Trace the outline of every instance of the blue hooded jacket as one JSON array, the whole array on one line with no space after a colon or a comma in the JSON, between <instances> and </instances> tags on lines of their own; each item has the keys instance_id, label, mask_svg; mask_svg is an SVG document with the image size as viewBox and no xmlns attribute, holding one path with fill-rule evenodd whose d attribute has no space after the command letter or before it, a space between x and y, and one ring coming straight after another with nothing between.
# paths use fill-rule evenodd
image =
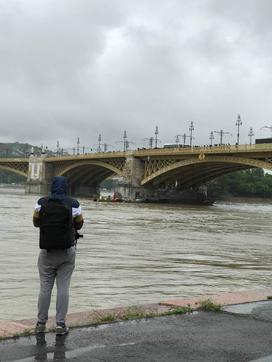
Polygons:
<instances>
[{"instance_id":1,"label":"blue hooded jacket","mask_svg":"<svg viewBox=\"0 0 272 362\"><path fill-rule=\"evenodd\" d=\"M64 200L67 198L68 188L68 182L66 177L62 176L55 176L52 181L50 199Z\"/></svg>"},{"instance_id":2,"label":"blue hooded jacket","mask_svg":"<svg viewBox=\"0 0 272 362\"><path fill-rule=\"evenodd\" d=\"M79 202L76 199L68 197L68 181L66 177L62 176L57 176L53 178L51 186L51 195L48 197L43 197L38 200L35 209L33 217L33 222L35 227L40 227L40 216L39 214L42 207L47 203L48 199L55 200L59 200L65 202L69 200L71 204L72 210L72 215L74 219L74 226L77 231L82 228L83 222L83 218L82 216Z\"/></svg>"}]
</instances>

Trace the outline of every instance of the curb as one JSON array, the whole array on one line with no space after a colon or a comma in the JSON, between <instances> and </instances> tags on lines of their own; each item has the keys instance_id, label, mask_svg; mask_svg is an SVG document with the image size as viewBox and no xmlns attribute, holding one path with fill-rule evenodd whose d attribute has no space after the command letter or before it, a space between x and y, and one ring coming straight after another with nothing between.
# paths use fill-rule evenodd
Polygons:
<instances>
[{"instance_id":1,"label":"curb","mask_svg":"<svg viewBox=\"0 0 272 362\"><path fill-rule=\"evenodd\" d=\"M115 321L126 320L130 319L143 318L147 316L161 315L172 309L172 307L158 304L145 304L143 305L125 307L121 307L109 309L93 310L82 312L71 313L67 315L67 323L70 328L94 326ZM23 336L33 335L36 323L36 319L26 319L22 320L7 321L3 320L0 321L0 339L16 338ZM55 326L55 318L50 317L47 323L47 331L53 331Z\"/></svg>"},{"instance_id":2,"label":"curb","mask_svg":"<svg viewBox=\"0 0 272 362\"><path fill-rule=\"evenodd\" d=\"M135 306L114 308L113 309L93 310L68 314L67 319L67 324L72 328L83 327L116 321L129 319L144 318L149 315L150 316L162 315L170 311L174 308L185 307L190 306L191 309L197 309L202 302L208 299L213 303L223 305L221 306L258 302L266 300L272 295L272 288L270 289L255 291L248 291L232 293L226 293L215 295L206 295L190 298L181 298L173 300L163 301L156 304L147 304ZM26 319L22 320L6 321L4 320L0 321L0 339L16 338L22 336L30 335L34 334L34 328L36 323L36 319ZM48 321L47 326L48 331L53 330L55 325L54 318L50 317Z\"/></svg>"},{"instance_id":3,"label":"curb","mask_svg":"<svg viewBox=\"0 0 272 362\"><path fill-rule=\"evenodd\" d=\"M265 300L272 296L272 288L263 290L245 291L230 293L225 293L213 295L204 295L188 299L187 298L183 298L161 302L160 304L165 306L178 307L183 307L189 305L193 308L197 308L202 301L208 299L215 304L219 304L223 306L248 303L264 301Z\"/></svg>"}]
</instances>

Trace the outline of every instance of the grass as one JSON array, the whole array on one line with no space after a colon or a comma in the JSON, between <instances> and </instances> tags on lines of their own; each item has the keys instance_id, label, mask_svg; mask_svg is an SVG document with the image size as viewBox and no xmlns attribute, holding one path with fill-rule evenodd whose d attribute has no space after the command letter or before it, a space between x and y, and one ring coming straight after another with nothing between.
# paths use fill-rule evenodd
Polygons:
<instances>
[{"instance_id":1,"label":"grass","mask_svg":"<svg viewBox=\"0 0 272 362\"><path fill-rule=\"evenodd\" d=\"M33 329L26 329L21 332L16 333L11 337L15 339L22 337L25 337L33 335ZM7 337L3 337L3 339L9 338Z\"/></svg>"},{"instance_id":2,"label":"grass","mask_svg":"<svg viewBox=\"0 0 272 362\"><path fill-rule=\"evenodd\" d=\"M96 318L95 322L97 324L110 322L123 321L131 320L135 319L150 318L165 316L176 315L188 314L193 312L193 308L189 305L182 307L176 307L164 312L146 311L136 307L131 307L127 308L125 312L121 315L109 314L102 315ZM202 301L197 309L204 311L215 311L217 312L222 310L222 306L218 304L215 304L209 299Z\"/></svg>"},{"instance_id":3,"label":"grass","mask_svg":"<svg viewBox=\"0 0 272 362\"><path fill-rule=\"evenodd\" d=\"M159 312L151 311L144 311L136 307L132 307L127 309L124 314L119 315L109 314L104 315L97 318L96 321L97 324L102 323L120 321L124 321L136 319L151 318L162 316L176 315L181 314L191 313L193 310L189 305L185 307L180 307L174 308L168 311L160 313Z\"/></svg>"},{"instance_id":4,"label":"grass","mask_svg":"<svg viewBox=\"0 0 272 362\"><path fill-rule=\"evenodd\" d=\"M95 322L98 324L103 323L119 321L123 321L135 319L155 317L159 314L152 312L145 312L141 310L138 308L131 307L126 310L124 314L118 315L112 314L108 314L102 315L96 318Z\"/></svg>"},{"instance_id":5,"label":"grass","mask_svg":"<svg viewBox=\"0 0 272 362\"><path fill-rule=\"evenodd\" d=\"M151 311L145 311L135 307L128 308L124 313L120 315L108 314L103 315L96 318L95 323L97 324L110 322L123 321L133 320L135 319L152 318L162 316L166 316L173 315L191 313L193 309L189 306L186 307L180 307L174 308L168 311L160 313L159 312Z\"/></svg>"},{"instance_id":6,"label":"grass","mask_svg":"<svg viewBox=\"0 0 272 362\"><path fill-rule=\"evenodd\" d=\"M121 320L125 320L136 319L145 318L153 316L155 316L155 313L149 312L144 312L138 308L130 307L132 308L128 308L125 313L121 316Z\"/></svg>"},{"instance_id":7,"label":"grass","mask_svg":"<svg viewBox=\"0 0 272 362\"><path fill-rule=\"evenodd\" d=\"M123 314L118 314L110 313L98 316L94 319L90 319L90 325L97 325L105 323L110 323L120 321L125 321L138 319L159 317L163 316L178 315L188 314L193 312L193 308L189 305L182 307L176 307L163 312L150 311L146 311L142 309L137 307L133 307L127 308ZM217 312L222 311L222 305L213 303L210 299L200 301L199 306L195 309L198 310L208 312ZM26 329L19 333L14 334L13 337L0 336L0 341L9 338L13 338L15 339L20 337L33 335L33 329ZM48 332L53 332L55 328L50 328L52 329L48 329ZM272 299L272 295L271 297L267 297L268 299Z\"/></svg>"},{"instance_id":8,"label":"grass","mask_svg":"<svg viewBox=\"0 0 272 362\"><path fill-rule=\"evenodd\" d=\"M97 319L97 323L99 323L112 322L116 320L116 316L113 314L108 314L101 316L98 318Z\"/></svg>"},{"instance_id":9,"label":"grass","mask_svg":"<svg viewBox=\"0 0 272 362\"><path fill-rule=\"evenodd\" d=\"M199 307L197 309L202 311L209 312L218 312L222 311L222 306L220 304L216 304L211 301L210 299L205 299L207 300L204 300L199 303Z\"/></svg>"},{"instance_id":10,"label":"grass","mask_svg":"<svg viewBox=\"0 0 272 362\"><path fill-rule=\"evenodd\" d=\"M169 311L164 313L164 315L174 315L183 314L192 313L193 311L193 310L189 304L188 306L184 307L178 307L174 308Z\"/></svg>"}]
</instances>

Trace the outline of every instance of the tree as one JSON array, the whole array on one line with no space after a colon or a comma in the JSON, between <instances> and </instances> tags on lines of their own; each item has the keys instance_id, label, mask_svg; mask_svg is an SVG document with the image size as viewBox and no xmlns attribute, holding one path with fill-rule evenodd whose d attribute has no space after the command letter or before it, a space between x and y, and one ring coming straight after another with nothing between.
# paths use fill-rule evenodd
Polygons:
<instances>
[{"instance_id":1,"label":"tree","mask_svg":"<svg viewBox=\"0 0 272 362\"><path fill-rule=\"evenodd\" d=\"M251 169L243 171L238 171L221 177L212 182L209 187L209 192L218 195L230 194L234 196L257 197L272 197L272 175L265 173L263 169Z\"/></svg>"}]
</instances>

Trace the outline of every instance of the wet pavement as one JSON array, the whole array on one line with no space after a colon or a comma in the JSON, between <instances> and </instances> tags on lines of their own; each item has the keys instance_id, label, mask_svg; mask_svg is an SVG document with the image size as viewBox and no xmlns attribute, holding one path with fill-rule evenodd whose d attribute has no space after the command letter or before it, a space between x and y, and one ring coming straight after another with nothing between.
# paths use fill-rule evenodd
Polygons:
<instances>
[{"instance_id":1,"label":"wet pavement","mask_svg":"<svg viewBox=\"0 0 272 362\"><path fill-rule=\"evenodd\" d=\"M61 361L96 361L111 362L134 361L145 362L186 361L217 362L224 361L233 362L242 361L267 362L272 361L272 300L266 299L272 295L270 290L255 292L229 293L209 298L214 301L226 300L221 312L210 312L194 311L188 314L157 317L110 323L93 326L72 328L67 336L56 336L52 333L16 338L12 338L0 341L0 362ZM80 314L69 315L70 325L76 326L76 323L87 324L87 317L94 317L96 312ZM142 308L146 311L155 311L162 312L170 308L171 301L167 301L160 304L147 305ZM172 300L174 306L186 305L187 299ZM109 311L118 317L126 310L121 308ZM191 299L190 304L195 308L202 297ZM17 321L16 327L24 326L32 321ZM235 300L240 300L242 303L225 305ZM100 311L100 316L107 316L108 311Z\"/></svg>"},{"instance_id":2,"label":"wet pavement","mask_svg":"<svg viewBox=\"0 0 272 362\"><path fill-rule=\"evenodd\" d=\"M194 312L189 314L159 317L100 325L96 327L76 328L71 330L68 336L57 337L52 333L48 333L37 336L23 337L16 339L9 339L0 343L0 362L6 362L10 361L17 362L44 361L106 361L110 362L121 361L152 361L156 362L173 361L200 361L204 362L219 361L252 361L265 362L272 361L272 301L267 301L226 307L223 312Z\"/></svg>"},{"instance_id":3,"label":"wet pavement","mask_svg":"<svg viewBox=\"0 0 272 362\"><path fill-rule=\"evenodd\" d=\"M252 303L247 303L238 305L234 305L228 306L223 308L223 310L229 313L237 314L242 315L249 315L253 318L255 318L269 322L269 321L272 322L272 301L262 301L264 302Z\"/></svg>"}]
</instances>

